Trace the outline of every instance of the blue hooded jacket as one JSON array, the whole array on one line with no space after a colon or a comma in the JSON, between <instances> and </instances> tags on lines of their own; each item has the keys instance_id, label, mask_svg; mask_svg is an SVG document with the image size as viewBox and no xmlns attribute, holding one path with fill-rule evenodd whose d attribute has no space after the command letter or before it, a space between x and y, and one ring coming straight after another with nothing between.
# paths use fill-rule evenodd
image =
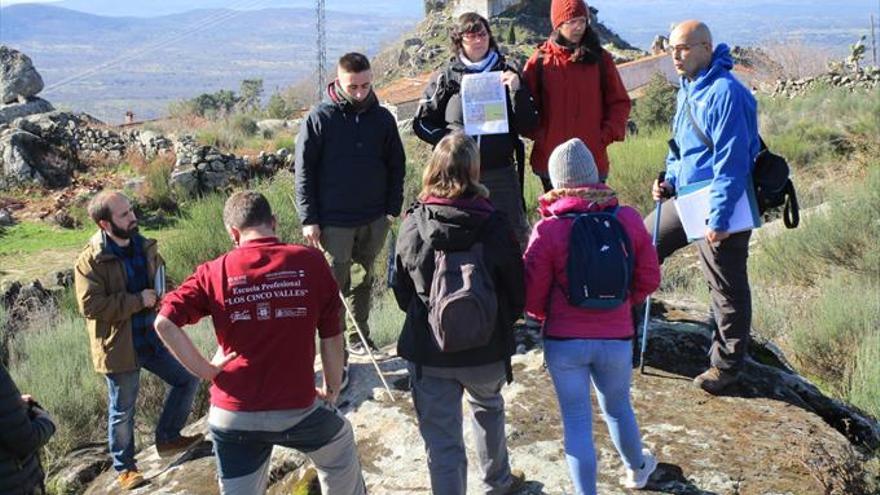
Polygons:
<instances>
[{"instance_id":1,"label":"blue hooded jacket","mask_svg":"<svg viewBox=\"0 0 880 495\"><path fill-rule=\"evenodd\" d=\"M671 150L667 158L666 180L677 190L686 185L711 179L709 227L716 231L727 231L734 207L747 187L751 187L751 174L760 146L757 124L757 103L750 91L730 73L734 63L727 44L719 44L714 51L710 65L701 71L693 81L682 78L677 97L677 110L673 125L674 139L679 149L678 157ZM714 150L709 149L701 140L687 115L686 100L690 102L691 110L695 120L714 145Z\"/></svg>"}]
</instances>

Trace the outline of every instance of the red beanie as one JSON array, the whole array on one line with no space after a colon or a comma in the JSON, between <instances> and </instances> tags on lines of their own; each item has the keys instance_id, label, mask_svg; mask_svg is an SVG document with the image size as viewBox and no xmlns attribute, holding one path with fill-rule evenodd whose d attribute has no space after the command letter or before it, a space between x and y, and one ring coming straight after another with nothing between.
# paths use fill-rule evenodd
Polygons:
<instances>
[{"instance_id":1,"label":"red beanie","mask_svg":"<svg viewBox=\"0 0 880 495\"><path fill-rule=\"evenodd\" d=\"M553 29L557 29L562 24L567 21L577 17L588 17L588 13L586 5L583 0L552 0L551 7L551 20Z\"/></svg>"}]
</instances>

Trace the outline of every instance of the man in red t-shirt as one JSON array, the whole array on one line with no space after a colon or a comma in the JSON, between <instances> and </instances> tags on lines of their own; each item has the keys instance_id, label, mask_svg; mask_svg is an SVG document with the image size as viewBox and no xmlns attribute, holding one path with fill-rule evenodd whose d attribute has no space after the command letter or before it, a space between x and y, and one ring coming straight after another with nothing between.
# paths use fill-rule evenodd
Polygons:
<instances>
[{"instance_id":1,"label":"man in red t-shirt","mask_svg":"<svg viewBox=\"0 0 880 495\"><path fill-rule=\"evenodd\" d=\"M165 297L154 327L176 358L195 375L212 382L209 426L213 436L222 493L264 493L267 486L272 447L277 444L299 450L309 456L318 470L323 494L361 495L365 490L350 423L333 406L341 387L344 345L339 319L341 303L336 283L321 252L309 247L281 243L275 235L276 220L264 195L248 191L233 194L227 201L223 213L224 224L236 248L216 259L200 265L182 285ZM217 356L209 363L180 328L211 315L219 345ZM314 388L315 330L319 333L324 382L323 389Z\"/></svg>"}]
</instances>

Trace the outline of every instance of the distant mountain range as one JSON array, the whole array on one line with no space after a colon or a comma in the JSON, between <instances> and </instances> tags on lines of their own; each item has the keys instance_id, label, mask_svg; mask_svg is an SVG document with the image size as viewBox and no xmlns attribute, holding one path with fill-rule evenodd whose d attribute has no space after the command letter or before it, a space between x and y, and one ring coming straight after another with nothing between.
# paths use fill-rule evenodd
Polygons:
<instances>
[{"instance_id":1,"label":"distant mountain range","mask_svg":"<svg viewBox=\"0 0 880 495\"><path fill-rule=\"evenodd\" d=\"M255 10L271 8L314 8L315 0L129 0L66 0L48 1L43 4L104 16L123 16L152 17L186 12L191 10L210 9ZM381 13L405 17L416 17L424 14L423 0L326 0L326 9L335 11L362 14L370 14ZM31 3L18 0L8 3ZM6 5L6 1L0 0L0 5Z\"/></svg>"},{"instance_id":2,"label":"distant mountain range","mask_svg":"<svg viewBox=\"0 0 880 495\"><path fill-rule=\"evenodd\" d=\"M220 89L238 89L241 79L262 78L267 93L290 85L315 72L315 10L304 8L280 8L240 11L225 9L205 9L151 18L98 16L45 4L22 4L0 8L0 41L29 55L46 83L46 89L40 94L58 107L86 111L104 120L118 122L126 110L132 109L139 119L162 115L169 102ZM327 14L328 58L331 62L345 51L358 50L374 55L384 42L391 41L415 24L417 18L398 16L385 12L374 14L345 13L329 10Z\"/></svg>"},{"instance_id":3,"label":"distant mountain range","mask_svg":"<svg viewBox=\"0 0 880 495\"><path fill-rule=\"evenodd\" d=\"M874 13L875 23L880 19L880 3L876 0L669 0L588 0L589 4L599 9L599 17L605 24L631 43L642 48L648 48L656 34L668 34L670 24L684 19L697 18L706 22L712 30L715 40L744 46L796 41L841 54L862 35L870 35L870 13Z\"/></svg>"}]
</instances>

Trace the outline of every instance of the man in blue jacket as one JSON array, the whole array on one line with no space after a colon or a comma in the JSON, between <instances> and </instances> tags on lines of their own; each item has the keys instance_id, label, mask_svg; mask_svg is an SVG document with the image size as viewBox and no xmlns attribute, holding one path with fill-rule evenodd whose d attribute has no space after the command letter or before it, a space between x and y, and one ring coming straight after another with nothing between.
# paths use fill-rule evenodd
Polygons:
<instances>
[{"instance_id":1,"label":"man in blue jacket","mask_svg":"<svg viewBox=\"0 0 880 495\"><path fill-rule=\"evenodd\" d=\"M700 21L688 20L677 25L670 35L670 49L675 67L681 78L674 121L674 138L670 145L665 181L654 183L652 193L656 201L673 196L678 189L689 184L710 180L710 210L704 238L697 242L702 271L710 289L712 311L717 325L710 353L710 369L695 378L695 384L714 395L735 381L747 354L751 321L751 298L747 270L748 247L751 231L729 233L729 227L735 204L751 184L751 173L759 148L756 101L748 89L731 74L733 63L728 46L722 43L713 49L711 34L707 26ZM660 262L688 243L675 208L668 204L662 211L657 247ZM653 228L654 213L645 220L646 227Z\"/></svg>"},{"instance_id":2,"label":"man in blue jacket","mask_svg":"<svg viewBox=\"0 0 880 495\"><path fill-rule=\"evenodd\" d=\"M303 123L297 140L295 166L296 205L306 243L325 251L336 281L346 298L350 298L353 317L364 334L368 345L375 351L370 335L368 323L375 260L384 245L392 219L400 214L403 198L403 184L405 172L405 154L394 116L379 104L372 88L372 77L369 60L360 53L348 53L340 58L337 68L337 79L327 86L325 101L314 108ZM363 355L367 352L354 331L349 336L349 353Z\"/></svg>"}]
</instances>

